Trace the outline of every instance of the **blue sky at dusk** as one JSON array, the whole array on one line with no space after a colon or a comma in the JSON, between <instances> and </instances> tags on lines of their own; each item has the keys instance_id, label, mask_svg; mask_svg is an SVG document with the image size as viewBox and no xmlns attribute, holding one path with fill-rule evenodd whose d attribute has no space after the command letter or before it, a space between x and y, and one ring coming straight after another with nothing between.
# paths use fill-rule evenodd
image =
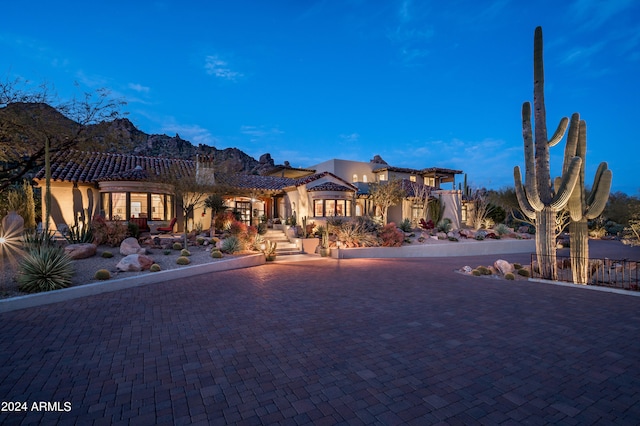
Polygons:
<instances>
[{"instance_id":1,"label":"blue sky at dusk","mask_svg":"<svg viewBox=\"0 0 640 426\"><path fill-rule=\"evenodd\" d=\"M587 185L591 183L599 161L607 161L614 174L613 190L640 195L638 121L640 114L640 3L634 0L500 1L337 0L317 1L78 1L56 2L35 0L27 3L9 2L3 5L3 24L0 30L0 77L52 83L62 100L79 90L84 92L104 88L127 101L128 118L145 133L165 133L219 148L236 147L256 158L268 151L277 163L290 162L292 166L306 167L331 158L367 161L378 153L392 166L418 168L437 166L464 170L472 186L494 188L513 186L513 166L523 166L521 103L533 100L533 37L535 26L542 25L544 36L547 119L550 134L561 118L578 111L588 124ZM552 149L552 173L559 174L564 143Z\"/></svg>"}]
</instances>

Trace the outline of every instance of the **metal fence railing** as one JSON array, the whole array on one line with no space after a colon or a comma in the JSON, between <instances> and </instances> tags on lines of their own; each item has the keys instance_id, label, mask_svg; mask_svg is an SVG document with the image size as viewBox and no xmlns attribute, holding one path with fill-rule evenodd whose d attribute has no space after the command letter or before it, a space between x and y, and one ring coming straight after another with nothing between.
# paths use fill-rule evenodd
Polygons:
<instances>
[{"instance_id":1,"label":"metal fence railing","mask_svg":"<svg viewBox=\"0 0 640 426\"><path fill-rule=\"evenodd\" d=\"M601 286L636 291L640 291L640 261L634 261L626 259L621 260L607 259L594 259L592 258L588 260L588 276L587 285ZM571 260L569 256L556 256L557 274L557 281L568 282L573 283L573 275L571 265ZM531 277L536 278L542 278L538 265L538 254L531 254Z\"/></svg>"}]
</instances>

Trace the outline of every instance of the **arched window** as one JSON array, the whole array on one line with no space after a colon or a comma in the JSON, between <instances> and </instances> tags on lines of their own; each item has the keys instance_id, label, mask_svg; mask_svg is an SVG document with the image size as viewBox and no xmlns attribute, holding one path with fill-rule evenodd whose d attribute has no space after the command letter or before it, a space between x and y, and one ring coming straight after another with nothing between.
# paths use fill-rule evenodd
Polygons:
<instances>
[{"instance_id":1,"label":"arched window","mask_svg":"<svg viewBox=\"0 0 640 426\"><path fill-rule=\"evenodd\" d=\"M352 177L352 182L358 182L358 176L355 172Z\"/></svg>"},{"instance_id":2,"label":"arched window","mask_svg":"<svg viewBox=\"0 0 640 426\"><path fill-rule=\"evenodd\" d=\"M363 176L363 182L366 183L368 182L367 176L365 173Z\"/></svg>"}]
</instances>

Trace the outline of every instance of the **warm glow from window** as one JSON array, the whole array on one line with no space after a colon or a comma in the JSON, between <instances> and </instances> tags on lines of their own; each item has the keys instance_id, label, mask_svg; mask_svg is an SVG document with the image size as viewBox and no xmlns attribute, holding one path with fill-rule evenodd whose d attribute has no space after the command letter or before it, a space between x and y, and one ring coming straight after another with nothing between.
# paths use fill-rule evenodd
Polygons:
<instances>
[{"instance_id":1,"label":"warm glow from window","mask_svg":"<svg viewBox=\"0 0 640 426\"><path fill-rule=\"evenodd\" d=\"M412 176L414 175L410 176L410 181L412 182L416 182L417 180L416 176Z\"/></svg>"},{"instance_id":2,"label":"warm glow from window","mask_svg":"<svg viewBox=\"0 0 640 426\"><path fill-rule=\"evenodd\" d=\"M354 173L352 177L352 182L358 182L358 175Z\"/></svg>"},{"instance_id":3,"label":"warm glow from window","mask_svg":"<svg viewBox=\"0 0 640 426\"><path fill-rule=\"evenodd\" d=\"M364 174L363 177L363 182L366 183L368 182L368 179L366 174Z\"/></svg>"}]
</instances>

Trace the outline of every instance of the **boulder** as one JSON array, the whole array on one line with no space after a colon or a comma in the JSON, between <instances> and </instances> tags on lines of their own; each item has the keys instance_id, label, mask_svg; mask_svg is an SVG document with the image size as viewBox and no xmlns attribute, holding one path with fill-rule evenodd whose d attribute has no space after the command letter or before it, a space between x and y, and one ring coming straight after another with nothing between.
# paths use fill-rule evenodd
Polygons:
<instances>
[{"instance_id":1,"label":"boulder","mask_svg":"<svg viewBox=\"0 0 640 426\"><path fill-rule=\"evenodd\" d=\"M506 260L499 259L494 262L494 265L495 269L503 275L514 272L514 266Z\"/></svg>"},{"instance_id":2,"label":"boulder","mask_svg":"<svg viewBox=\"0 0 640 426\"><path fill-rule=\"evenodd\" d=\"M89 243L77 243L75 244L70 244L64 247L65 252L73 259L82 259L91 257L96 254L97 246L93 244Z\"/></svg>"},{"instance_id":3,"label":"boulder","mask_svg":"<svg viewBox=\"0 0 640 426\"><path fill-rule=\"evenodd\" d=\"M149 257L145 255L139 254L130 254L119 261L116 267L119 271L128 272L136 272L144 270L148 270L153 263L153 260Z\"/></svg>"},{"instance_id":4,"label":"boulder","mask_svg":"<svg viewBox=\"0 0 640 426\"><path fill-rule=\"evenodd\" d=\"M140 246L137 239L133 237L130 237L121 242L120 248L120 252L123 256L127 256L133 254L146 254L146 249Z\"/></svg>"},{"instance_id":5,"label":"boulder","mask_svg":"<svg viewBox=\"0 0 640 426\"><path fill-rule=\"evenodd\" d=\"M460 237L464 238L468 238L472 239L475 238L475 233L473 230L469 229L460 229L459 233Z\"/></svg>"}]
</instances>

